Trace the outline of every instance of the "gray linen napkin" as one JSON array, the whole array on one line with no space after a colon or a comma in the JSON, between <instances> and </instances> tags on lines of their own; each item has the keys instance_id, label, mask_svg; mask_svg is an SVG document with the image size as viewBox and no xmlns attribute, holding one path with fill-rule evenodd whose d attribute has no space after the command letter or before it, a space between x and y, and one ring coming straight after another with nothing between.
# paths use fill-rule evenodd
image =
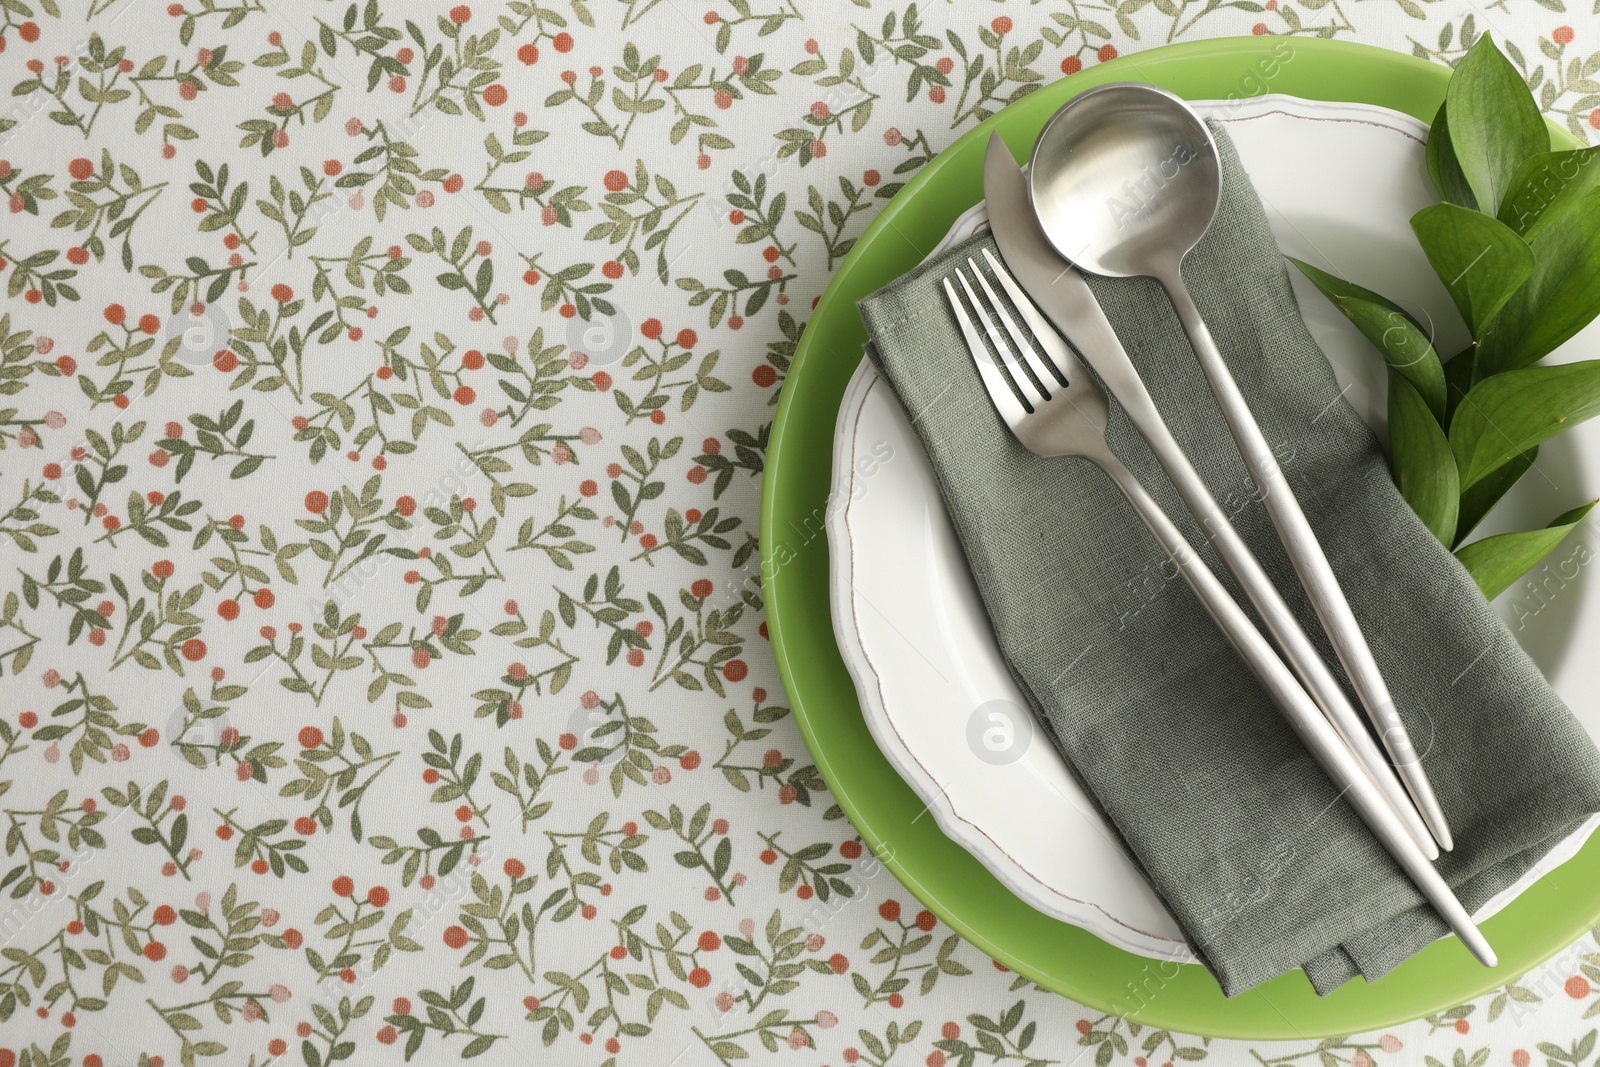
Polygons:
<instances>
[{"instance_id":1,"label":"gray linen napkin","mask_svg":"<svg viewBox=\"0 0 1600 1067\"><path fill-rule=\"evenodd\" d=\"M992 240L984 233L859 302L875 359L923 440L1007 664L1041 720L1229 996L1298 966L1323 994L1358 974L1374 981L1448 931L1311 758L1109 480L1087 460L1038 458L1015 441L987 400L937 280ZM1186 263L1185 275L1226 359L1285 471L1343 586L1426 766L1458 844L1438 865L1470 910L1504 889L1600 806L1600 754L1452 556L1418 521L1393 486L1379 443L1347 402L1301 318L1264 212L1224 130L1213 126L1223 157L1224 201L1208 234ZM1089 278L1090 283L1178 440L1328 659L1335 664L1170 305L1150 280ZM1204 538L1141 439L1114 402L1109 441L1197 547ZM1241 600L1224 567L1207 544L1202 555Z\"/></svg>"}]
</instances>

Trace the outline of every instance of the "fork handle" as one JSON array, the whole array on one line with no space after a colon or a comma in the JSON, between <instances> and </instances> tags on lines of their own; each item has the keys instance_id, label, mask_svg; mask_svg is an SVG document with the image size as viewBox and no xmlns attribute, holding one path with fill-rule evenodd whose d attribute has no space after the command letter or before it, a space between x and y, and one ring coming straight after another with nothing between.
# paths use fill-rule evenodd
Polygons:
<instances>
[{"instance_id":1,"label":"fork handle","mask_svg":"<svg viewBox=\"0 0 1600 1067\"><path fill-rule=\"evenodd\" d=\"M1409 878L1476 958L1487 967L1497 966L1497 956L1462 904L1431 863L1411 831L1372 776L1276 652L1134 475L1109 452L1092 458L1112 479L1176 566L1192 590L1272 698L1309 751Z\"/></svg>"},{"instance_id":2,"label":"fork handle","mask_svg":"<svg viewBox=\"0 0 1600 1067\"><path fill-rule=\"evenodd\" d=\"M1172 301L1222 413L1306 594L1382 743L1433 836L1445 851L1454 847L1446 819L1373 656L1336 577L1286 479L1177 270L1159 278Z\"/></svg>"}]
</instances>

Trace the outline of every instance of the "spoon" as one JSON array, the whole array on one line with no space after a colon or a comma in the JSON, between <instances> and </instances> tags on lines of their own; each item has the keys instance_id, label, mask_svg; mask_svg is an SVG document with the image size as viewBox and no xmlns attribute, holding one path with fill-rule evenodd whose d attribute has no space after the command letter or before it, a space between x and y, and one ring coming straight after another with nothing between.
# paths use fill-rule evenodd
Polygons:
<instances>
[{"instance_id":1,"label":"spoon","mask_svg":"<svg viewBox=\"0 0 1600 1067\"><path fill-rule=\"evenodd\" d=\"M1206 233L1221 200L1221 167L1217 148L1204 121L1178 97L1145 83L1114 83L1087 90L1062 107L1041 130L1029 167L1029 197L1045 236L1061 256L1088 272L1114 277L1150 277L1165 288L1293 566L1353 686L1426 825L1444 850L1454 847L1449 828L1414 747L1328 561L1194 303L1181 272L1182 261ZM1300 661L1293 666L1328 715L1341 724Z\"/></svg>"}]
</instances>

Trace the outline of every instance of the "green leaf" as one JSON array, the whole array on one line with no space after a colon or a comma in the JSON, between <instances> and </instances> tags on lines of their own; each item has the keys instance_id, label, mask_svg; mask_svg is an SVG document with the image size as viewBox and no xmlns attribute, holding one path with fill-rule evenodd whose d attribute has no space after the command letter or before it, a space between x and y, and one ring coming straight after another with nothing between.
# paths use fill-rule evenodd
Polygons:
<instances>
[{"instance_id":1,"label":"green leaf","mask_svg":"<svg viewBox=\"0 0 1600 1067\"><path fill-rule=\"evenodd\" d=\"M1549 208L1529 240L1536 262L1530 279L1508 300L1481 340L1479 373L1487 375L1528 366L1558 348L1600 314L1600 189L1593 189L1576 199L1570 199Z\"/></svg>"},{"instance_id":2,"label":"green leaf","mask_svg":"<svg viewBox=\"0 0 1600 1067\"><path fill-rule=\"evenodd\" d=\"M1417 323L1398 306L1376 293L1287 256L1383 355L1389 366L1403 376L1423 399L1438 421L1443 424L1446 408L1445 378L1442 364L1427 335Z\"/></svg>"},{"instance_id":3,"label":"green leaf","mask_svg":"<svg viewBox=\"0 0 1600 1067\"><path fill-rule=\"evenodd\" d=\"M1411 225L1431 265L1443 282L1474 337L1478 337L1511 296L1525 283L1535 268L1532 249L1514 230L1490 216L1445 202L1421 210L1411 218Z\"/></svg>"},{"instance_id":4,"label":"green leaf","mask_svg":"<svg viewBox=\"0 0 1600 1067\"><path fill-rule=\"evenodd\" d=\"M1454 545L1459 545L1509 490L1531 467L1537 458L1538 448L1536 447L1507 461L1462 493Z\"/></svg>"},{"instance_id":5,"label":"green leaf","mask_svg":"<svg viewBox=\"0 0 1600 1067\"><path fill-rule=\"evenodd\" d=\"M1508 533L1484 538L1458 550L1455 554L1488 599L1495 598L1554 549L1594 506L1592 501L1559 516L1543 529Z\"/></svg>"},{"instance_id":6,"label":"green leaf","mask_svg":"<svg viewBox=\"0 0 1600 1067\"><path fill-rule=\"evenodd\" d=\"M1600 185L1600 146L1583 149L1542 153L1525 160L1514 175L1499 212L1499 220L1527 238L1540 227L1541 220L1553 217L1550 209L1582 198L1588 192Z\"/></svg>"},{"instance_id":7,"label":"green leaf","mask_svg":"<svg viewBox=\"0 0 1600 1067\"><path fill-rule=\"evenodd\" d=\"M1426 526L1447 546L1453 542L1457 522L1460 497L1459 479L1455 459L1443 431L1433 413L1418 393L1398 371L1390 370L1388 408L1391 461L1395 479L1403 497Z\"/></svg>"},{"instance_id":8,"label":"green leaf","mask_svg":"<svg viewBox=\"0 0 1600 1067\"><path fill-rule=\"evenodd\" d=\"M1521 75L1497 48L1487 33L1479 38L1453 72L1447 91L1446 104L1449 116L1449 141L1474 196L1478 210L1495 216L1518 168L1528 157L1551 150L1549 135L1538 106Z\"/></svg>"},{"instance_id":9,"label":"green leaf","mask_svg":"<svg viewBox=\"0 0 1600 1067\"><path fill-rule=\"evenodd\" d=\"M1471 345L1444 364L1447 402L1446 407L1446 417L1442 422L1448 431L1458 407L1475 381L1478 352L1476 345Z\"/></svg>"},{"instance_id":10,"label":"green leaf","mask_svg":"<svg viewBox=\"0 0 1600 1067\"><path fill-rule=\"evenodd\" d=\"M1426 147L1426 165L1434 185L1442 200L1467 208L1476 209L1477 202L1456 157L1447 122L1447 103L1442 102L1431 127Z\"/></svg>"},{"instance_id":11,"label":"green leaf","mask_svg":"<svg viewBox=\"0 0 1600 1067\"><path fill-rule=\"evenodd\" d=\"M1495 375L1478 383L1464 398L1452 422L1449 437L1456 458L1463 490L1471 487L1512 458L1600 413L1600 360L1561 365L1533 367Z\"/></svg>"}]
</instances>

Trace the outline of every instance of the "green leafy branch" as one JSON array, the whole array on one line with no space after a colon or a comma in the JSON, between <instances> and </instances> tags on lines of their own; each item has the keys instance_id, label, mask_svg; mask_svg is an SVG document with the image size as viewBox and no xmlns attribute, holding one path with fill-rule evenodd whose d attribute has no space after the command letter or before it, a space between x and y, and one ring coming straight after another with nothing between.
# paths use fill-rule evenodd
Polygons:
<instances>
[{"instance_id":1,"label":"green leafy branch","mask_svg":"<svg viewBox=\"0 0 1600 1067\"><path fill-rule=\"evenodd\" d=\"M529 824L542 818L551 808L553 801L540 799L541 792L552 777L571 769L564 766L557 766L561 751L542 738L535 738L536 760L521 761L511 747L507 746L504 752L505 773L493 770L489 776L495 786L513 797L520 811L520 825L524 832ZM527 796L522 790L527 786Z\"/></svg>"},{"instance_id":2,"label":"green leafy branch","mask_svg":"<svg viewBox=\"0 0 1600 1067\"><path fill-rule=\"evenodd\" d=\"M473 227L462 228L453 240L447 241L442 230L435 226L428 235L408 233L406 240L418 254L435 254L451 268L435 276L439 285L449 291L462 291L472 297L482 315L492 323L496 322L495 311L498 301L491 293L494 277L493 261L490 257L488 241L473 242ZM471 264L478 259L476 268Z\"/></svg>"},{"instance_id":3,"label":"green leafy branch","mask_svg":"<svg viewBox=\"0 0 1600 1067\"><path fill-rule=\"evenodd\" d=\"M301 776L285 783L278 792L281 797L301 797L314 803L310 816L325 831L332 829L334 821L331 803L340 808L348 808L351 834L358 843L364 838L360 807L367 791L399 755L398 751L380 754L374 752L369 741L359 733L345 731L338 716L334 716L326 738L319 729L314 737L322 743L304 748L304 740L311 739L303 735L301 752L294 762ZM344 751L348 740L349 752Z\"/></svg>"},{"instance_id":4,"label":"green leafy branch","mask_svg":"<svg viewBox=\"0 0 1600 1067\"><path fill-rule=\"evenodd\" d=\"M451 988L447 995L423 988L417 993L425 1008L425 1015L389 1015L386 1020L405 1036L404 1054L407 1063L420 1048L427 1033L432 1032L444 1037L465 1037L469 1039L458 1055L463 1059L470 1059L487 1052L497 1040L504 1039L506 1035L481 1032L475 1029L486 1007L487 996L471 1000L476 978L469 976L460 984Z\"/></svg>"},{"instance_id":5,"label":"green leafy branch","mask_svg":"<svg viewBox=\"0 0 1600 1067\"><path fill-rule=\"evenodd\" d=\"M997 1020L981 1013L968 1014L967 1021L972 1028L971 1041L962 1036L944 1037L934 1042L935 1047L946 1053L954 1067L973 1067L979 1055L987 1057L990 1063L1014 1058L1029 1067L1043 1067L1060 1061L1036 1056L1028 1052L1038 1031L1034 1021L1023 1022L1025 1002L1020 1000L1007 1008ZM1086 1034L1080 1034L1080 1045L1095 1047L1095 1067L1106 1067L1113 1061L1120 1043L1122 1056L1127 1054L1126 1040L1118 1033L1113 1041L1101 1034L1091 1039L1092 1030Z\"/></svg>"},{"instance_id":6,"label":"green leafy branch","mask_svg":"<svg viewBox=\"0 0 1600 1067\"><path fill-rule=\"evenodd\" d=\"M1549 132L1524 79L1485 34L1471 46L1453 74L1427 143L1427 168L1442 201L1415 214L1411 228L1474 338L1470 347L1443 361L1420 325L1398 306L1368 289L1293 261L1382 353L1388 366L1391 465L1401 493L1422 521L1460 559L1487 598L1496 597L1548 554L1590 511L1592 500L1565 511L1542 528L1501 534L1466 543L1466 538L1534 464L1543 442L1600 413L1600 360L1542 366L1538 364L1600 314L1600 166L1600 148L1551 151Z\"/></svg>"},{"instance_id":7,"label":"green leafy branch","mask_svg":"<svg viewBox=\"0 0 1600 1067\"><path fill-rule=\"evenodd\" d=\"M105 257L107 240L122 239L120 258L123 269L133 270L134 258L131 244L132 230L143 213L158 200L168 181L145 185L135 169L125 163L114 165L108 152L103 152L101 166L84 179L74 180L63 193L71 206L56 215L51 221L52 228L72 228L75 233L87 233L78 246L99 261ZM126 188L118 189L118 177ZM102 193L110 195L105 199L96 199ZM102 227L106 228L105 237L100 236Z\"/></svg>"},{"instance_id":8,"label":"green leafy branch","mask_svg":"<svg viewBox=\"0 0 1600 1067\"><path fill-rule=\"evenodd\" d=\"M189 821L184 811L187 802L180 796L168 797L168 782L164 778L146 792L131 779L124 790L107 786L101 791L109 803L116 808L125 809L143 821L144 825L135 827L130 836L140 845L157 846L166 852L176 873L190 881L188 869L196 857L192 852L186 853L184 848L188 838Z\"/></svg>"},{"instance_id":9,"label":"green leafy branch","mask_svg":"<svg viewBox=\"0 0 1600 1067\"><path fill-rule=\"evenodd\" d=\"M178 459L173 478L180 482L193 466L197 455L208 455L212 460L233 460L228 476L232 481L244 478L255 472L272 455L247 451L246 447L255 433L255 420L243 418L244 400L239 399L215 417L196 413L187 419L196 431L194 442L182 437L168 437L158 442L159 447Z\"/></svg>"},{"instance_id":10,"label":"green leafy branch","mask_svg":"<svg viewBox=\"0 0 1600 1067\"><path fill-rule=\"evenodd\" d=\"M309 168L302 166L299 172L303 190L290 188L276 175L269 176L269 192L271 200L258 199L255 203L257 210L269 220L278 223L284 234L286 258L293 259L295 249L307 243L315 237L318 227L308 223L314 208L333 197L324 187L326 179L318 176Z\"/></svg>"}]
</instances>

